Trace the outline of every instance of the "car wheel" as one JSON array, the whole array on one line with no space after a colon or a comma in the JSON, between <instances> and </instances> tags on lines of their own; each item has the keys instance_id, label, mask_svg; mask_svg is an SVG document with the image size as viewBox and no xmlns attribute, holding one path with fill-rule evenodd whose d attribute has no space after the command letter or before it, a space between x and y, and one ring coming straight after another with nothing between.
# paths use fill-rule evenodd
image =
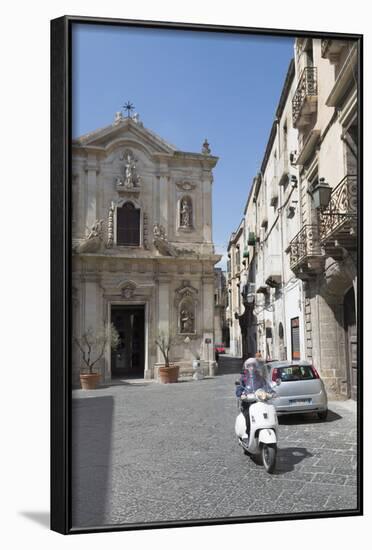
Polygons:
<instances>
[{"instance_id":1,"label":"car wheel","mask_svg":"<svg viewBox=\"0 0 372 550\"><path fill-rule=\"evenodd\" d=\"M326 419L328 415L328 409L324 411L322 411L317 413L319 419L322 420L326 420Z\"/></svg>"}]
</instances>

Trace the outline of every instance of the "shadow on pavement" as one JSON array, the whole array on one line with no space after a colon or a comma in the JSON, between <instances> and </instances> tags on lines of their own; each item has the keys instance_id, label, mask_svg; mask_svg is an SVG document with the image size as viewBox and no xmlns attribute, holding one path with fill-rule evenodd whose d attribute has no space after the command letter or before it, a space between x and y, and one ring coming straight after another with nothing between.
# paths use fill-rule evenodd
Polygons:
<instances>
[{"instance_id":1,"label":"shadow on pavement","mask_svg":"<svg viewBox=\"0 0 372 550\"><path fill-rule=\"evenodd\" d=\"M336 421L343 417L331 410L328 410L328 414L326 420L321 420L317 417L316 413L296 414L284 415L279 415L278 420L280 425L298 425L307 424L314 423L312 424L324 423L328 423Z\"/></svg>"},{"instance_id":2,"label":"shadow on pavement","mask_svg":"<svg viewBox=\"0 0 372 550\"><path fill-rule=\"evenodd\" d=\"M114 403L112 396L90 396L90 399L74 399L72 403L72 483L71 490L72 526L77 527L103 525L106 519L107 505L111 490L111 475L110 466L112 439L112 428Z\"/></svg>"},{"instance_id":3,"label":"shadow on pavement","mask_svg":"<svg viewBox=\"0 0 372 550\"><path fill-rule=\"evenodd\" d=\"M294 466L300 463L303 459L309 458L313 456L306 448L300 447L288 447L286 448L279 448L278 451L275 471L273 475L279 475L290 472L294 470Z\"/></svg>"}]
</instances>

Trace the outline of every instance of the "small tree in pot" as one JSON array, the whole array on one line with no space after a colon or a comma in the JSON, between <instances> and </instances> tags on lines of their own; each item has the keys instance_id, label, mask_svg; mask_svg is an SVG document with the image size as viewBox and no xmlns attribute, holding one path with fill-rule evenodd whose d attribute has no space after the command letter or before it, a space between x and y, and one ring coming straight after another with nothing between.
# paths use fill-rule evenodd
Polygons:
<instances>
[{"instance_id":1,"label":"small tree in pot","mask_svg":"<svg viewBox=\"0 0 372 550\"><path fill-rule=\"evenodd\" d=\"M169 357L170 351L173 344L173 340L172 337L163 333L160 333L158 339L155 340L156 345L158 346L164 359L164 365L159 367L159 379L161 383L173 383L178 381L179 367L178 365L171 364Z\"/></svg>"},{"instance_id":2,"label":"small tree in pot","mask_svg":"<svg viewBox=\"0 0 372 550\"><path fill-rule=\"evenodd\" d=\"M111 350L116 350L120 342L120 336L115 326L111 322L111 325L104 325L103 329L95 333L91 326L79 337L74 337L74 342L79 349L81 353L83 364L81 368L80 379L82 389L95 389L99 380L101 375L94 371L94 366L98 363L105 353L106 345L110 343Z\"/></svg>"}]
</instances>

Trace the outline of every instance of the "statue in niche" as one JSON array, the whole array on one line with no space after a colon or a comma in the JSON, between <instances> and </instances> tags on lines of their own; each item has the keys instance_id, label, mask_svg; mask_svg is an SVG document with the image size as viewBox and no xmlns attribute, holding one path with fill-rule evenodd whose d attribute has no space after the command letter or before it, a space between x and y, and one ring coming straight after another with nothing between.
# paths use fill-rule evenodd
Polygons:
<instances>
[{"instance_id":1,"label":"statue in niche","mask_svg":"<svg viewBox=\"0 0 372 550\"><path fill-rule=\"evenodd\" d=\"M181 309L180 316L180 321L181 333L193 333L194 331L194 316L190 310L190 308L186 308Z\"/></svg>"},{"instance_id":2,"label":"statue in niche","mask_svg":"<svg viewBox=\"0 0 372 550\"><path fill-rule=\"evenodd\" d=\"M135 167L133 158L131 157L129 153L128 154L126 160L125 168L124 172L125 176L124 183L124 187L130 188L134 186L134 171Z\"/></svg>"},{"instance_id":3,"label":"statue in niche","mask_svg":"<svg viewBox=\"0 0 372 550\"><path fill-rule=\"evenodd\" d=\"M192 215L192 209L189 198L188 200L186 197L182 199L180 207L180 225L181 227L190 228L192 225L191 221Z\"/></svg>"},{"instance_id":4,"label":"statue in niche","mask_svg":"<svg viewBox=\"0 0 372 550\"><path fill-rule=\"evenodd\" d=\"M116 184L123 187L127 189L132 189L139 186L141 179L137 172L135 160L132 153L128 152L125 158L123 154L120 155L120 160L125 160L125 164L123 174L123 176L116 177Z\"/></svg>"}]
</instances>

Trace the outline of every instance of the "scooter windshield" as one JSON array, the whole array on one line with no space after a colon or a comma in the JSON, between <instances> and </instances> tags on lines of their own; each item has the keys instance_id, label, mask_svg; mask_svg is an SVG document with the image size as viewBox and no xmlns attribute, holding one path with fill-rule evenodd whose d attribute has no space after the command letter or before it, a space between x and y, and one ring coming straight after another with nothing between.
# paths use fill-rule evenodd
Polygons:
<instances>
[{"instance_id":1,"label":"scooter windshield","mask_svg":"<svg viewBox=\"0 0 372 550\"><path fill-rule=\"evenodd\" d=\"M269 391L270 387L267 381L267 377L265 375L265 365L259 366L249 367L243 371L242 378L242 382L250 392L254 392L259 389L264 389L265 391Z\"/></svg>"}]
</instances>

